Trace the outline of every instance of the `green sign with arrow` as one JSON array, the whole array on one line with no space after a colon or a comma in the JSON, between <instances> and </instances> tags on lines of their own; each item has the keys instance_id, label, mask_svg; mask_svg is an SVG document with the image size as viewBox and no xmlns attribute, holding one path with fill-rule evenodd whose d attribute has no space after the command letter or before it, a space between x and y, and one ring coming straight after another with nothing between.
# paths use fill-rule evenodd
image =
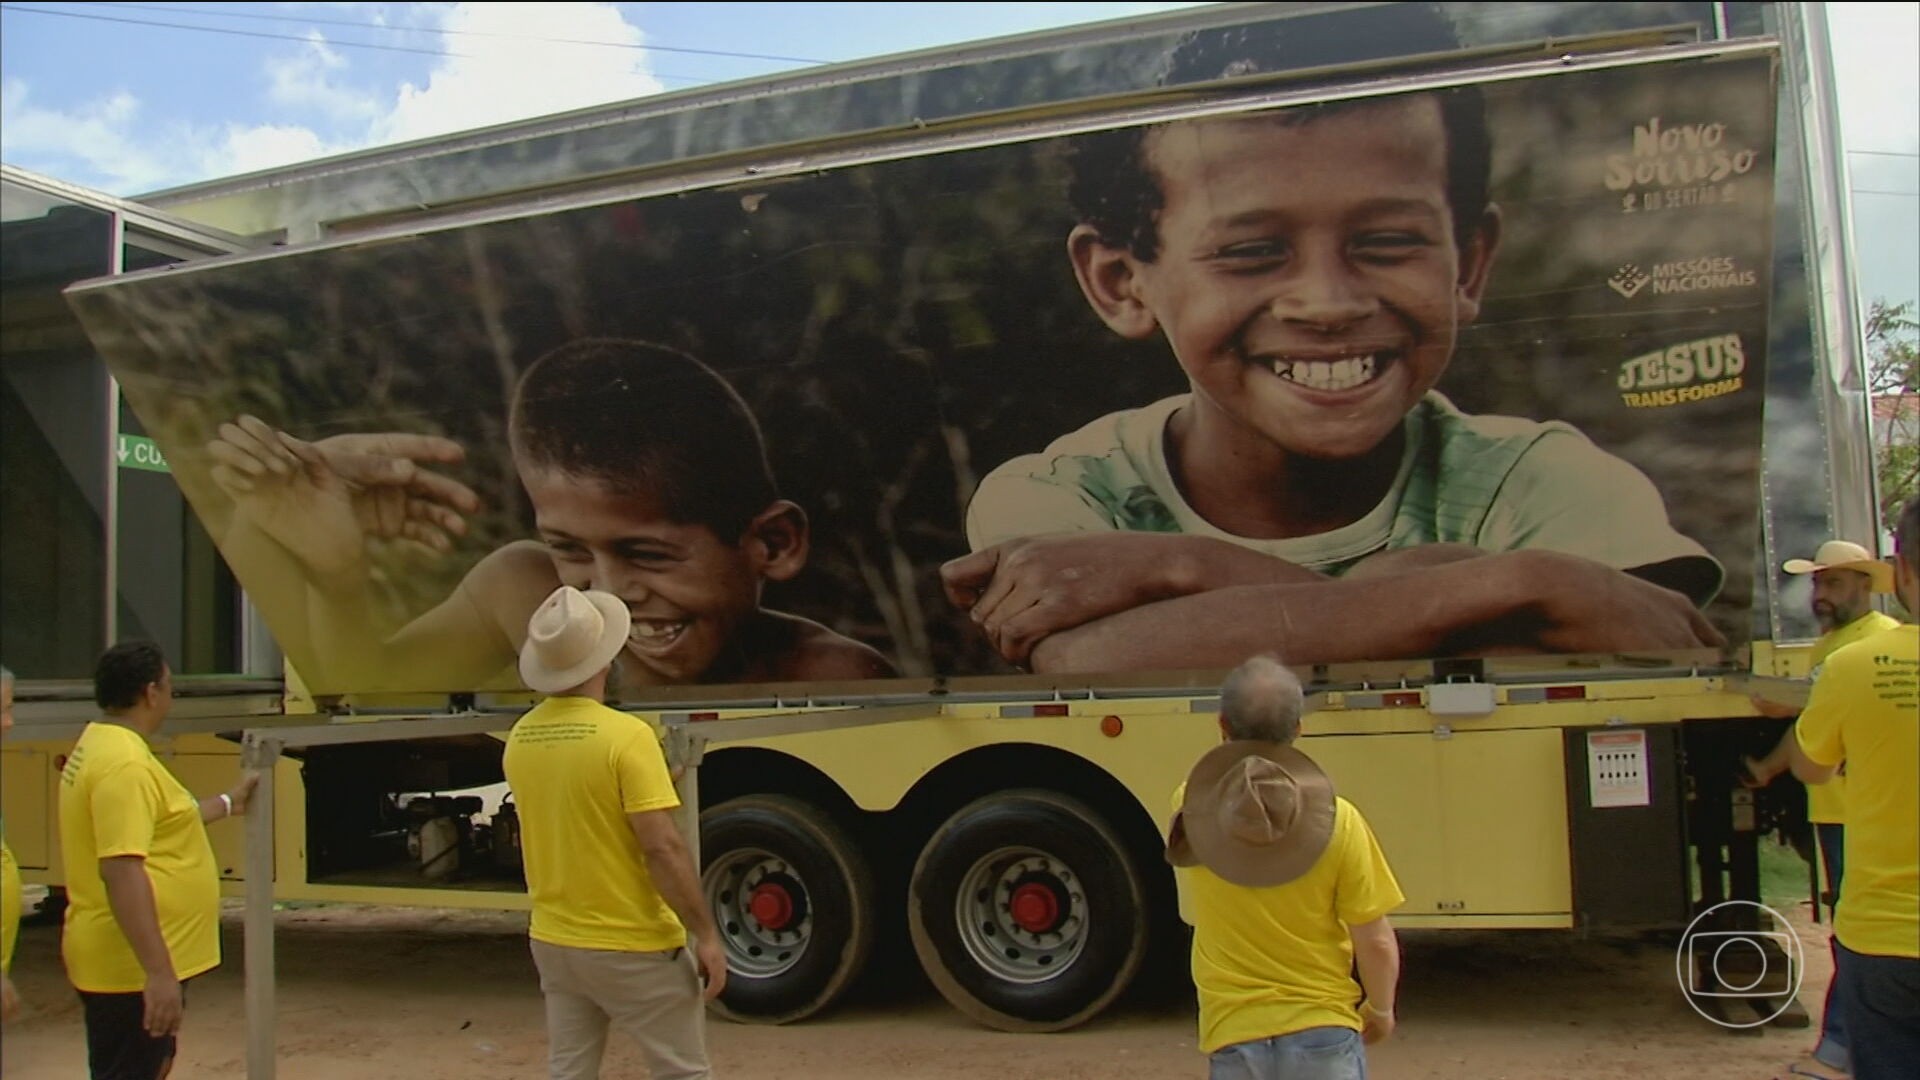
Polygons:
<instances>
[{"instance_id":1,"label":"green sign with arrow","mask_svg":"<svg viewBox=\"0 0 1920 1080\"><path fill-rule=\"evenodd\" d=\"M120 467L166 473L170 473L170 467L152 439L135 435L121 434L118 438L117 456Z\"/></svg>"}]
</instances>

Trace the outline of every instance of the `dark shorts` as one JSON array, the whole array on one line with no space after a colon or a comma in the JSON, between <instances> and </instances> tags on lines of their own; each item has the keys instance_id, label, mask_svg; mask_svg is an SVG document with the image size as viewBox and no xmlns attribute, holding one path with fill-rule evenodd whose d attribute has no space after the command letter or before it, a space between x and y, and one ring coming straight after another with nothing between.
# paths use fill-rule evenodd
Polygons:
<instances>
[{"instance_id":1,"label":"dark shorts","mask_svg":"<svg viewBox=\"0 0 1920 1080\"><path fill-rule=\"evenodd\" d=\"M175 1037L153 1038L144 1029L144 995L140 993L96 993L78 991L83 1006L91 1080L163 1080L171 1070L177 1044ZM182 984L183 1005L188 989Z\"/></svg>"},{"instance_id":2,"label":"dark shorts","mask_svg":"<svg viewBox=\"0 0 1920 1080\"><path fill-rule=\"evenodd\" d=\"M1844 1016L1853 1076L1858 1080L1912 1080L1916 1061L1920 1063L1920 959L1857 953L1838 943L1835 999Z\"/></svg>"}]
</instances>

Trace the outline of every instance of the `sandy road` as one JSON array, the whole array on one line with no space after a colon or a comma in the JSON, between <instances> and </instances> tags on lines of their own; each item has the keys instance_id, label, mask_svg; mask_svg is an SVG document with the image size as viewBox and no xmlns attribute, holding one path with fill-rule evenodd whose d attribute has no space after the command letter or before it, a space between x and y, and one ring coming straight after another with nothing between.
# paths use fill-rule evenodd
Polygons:
<instances>
[{"instance_id":1,"label":"sandy road","mask_svg":"<svg viewBox=\"0 0 1920 1080\"><path fill-rule=\"evenodd\" d=\"M1723 1033L1692 1014L1677 992L1671 948L1652 943L1581 941L1559 934L1454 932L1407 935L1401 1034L1372 1054L1372 1073L1383 1080L1749 1080L1784 1076L1786 1065L1811 1044L1812 1032L1771 1029L1745 1036ZM280 1076L288 1080L500 1080L543 1076L542 1006L524 943L523 915L332 906L280 914ZM1029 1037L982 1030L949 1009L901 956L894 975L869 978L841 1008L809 1023L781 1028L714 1023L709 1032L717 1076L730 1080L952 1078L1125 1080L1205 1075L1204 1061L1194 1050L1192 991L1176 982L1140 988L1108 1015L1078 1031ZM8 1080L85 1076L80 1011L59 970L55 927L25 927L15 977L32 1011L5 1031L1 1059ZM225 932L230 965L193 985L177 1080L244 1076L244 1023L238 912L230 909ZM1809 961L1802 1001L1817 1013L1830 974L1823 927L1799 925ZM616 1039L606 1076L644 1077L638 1054Z\"/></svg>"}]
</instances>

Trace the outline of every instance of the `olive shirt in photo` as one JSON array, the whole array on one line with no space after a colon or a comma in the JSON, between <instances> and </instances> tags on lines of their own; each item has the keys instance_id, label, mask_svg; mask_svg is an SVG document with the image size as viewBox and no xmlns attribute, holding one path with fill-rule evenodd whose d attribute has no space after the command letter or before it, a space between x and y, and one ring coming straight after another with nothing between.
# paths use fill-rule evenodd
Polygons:
<instances>
[{"instance_id":1,"label":"olive shirt in photo","mask_svg":"<svg viewBox=\"0 0 1920 1080\"><path fill-rule=\"evenodd\" d=\"M1703 605L1718 592L1725 572L1700 544L1673 529L1658 489L1637 467L1599 448L1572 426L1501 416L1464 414L1438 392L1428 392L1405 418L1406 447L1391 489L1373 510L1352 524L1321 534L1283 539L1250 539L1215 528L1187 504L1174 479L1166 448L1170 420L1192 395L1177 395L1141 408L1111 413L1053 441L1043 452L1013 458L990 472L967 508L966 531L973 551L1015 538L1056 533L1115 531L1182 533L1219 539L1335 577L1375 552L1441 542L1468 544L1492 552L1535 549L1574 554L1622 571L1670 562L1687 566L1690 598Z\"/></svg>"}]
</instances>

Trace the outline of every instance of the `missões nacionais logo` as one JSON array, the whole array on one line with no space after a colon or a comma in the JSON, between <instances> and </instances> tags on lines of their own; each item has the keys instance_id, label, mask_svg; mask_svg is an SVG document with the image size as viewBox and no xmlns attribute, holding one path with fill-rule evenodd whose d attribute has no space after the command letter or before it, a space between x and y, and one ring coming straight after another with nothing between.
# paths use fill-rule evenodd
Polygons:
<instances>
[{"instance_id":1,"label":"miss\u00f5es nacionais logo","mask_svg":"<svg viewBox=\"0 0 1920 1080\"><path fill-rule=\"evenodd\" d=\"M1608 286L1625 299L1632 299L1653 279L1636 264L1629 263L1621 266L1608 280Z\"/></svg>"},{"instance_id":2,"label":"miss\u00f5es nacionais logo","mask_svg":"<svg viewBox=\"0 0 1920 1080\"><path fill-rule=\"evenodd\" d=\"M1747 362L1742 338L1737 334L1724 334L1673 345L1638 356L1621 365L1617 381L1624 405L1634 408L1665 407L1707 400L1739 391L1744 385L1743 375Z\"/></svg>"},{"instance_id":3,"label":"miss\u00f5es nacionais logo","mask_svg":"<svg viewBox=\"0 0 1920 1080\"><path fill-rule=\"evenodd\" d=\"M1631 300L1649 286L1654 296L1754 287L1758 282L1757 272L1749 268L1742 268L1733 256L1710 256L1657 263L1649 273L1637 263L1623 264L1608 280L1608 285L1621 297Z\"/></svg>"}]
</instances>

